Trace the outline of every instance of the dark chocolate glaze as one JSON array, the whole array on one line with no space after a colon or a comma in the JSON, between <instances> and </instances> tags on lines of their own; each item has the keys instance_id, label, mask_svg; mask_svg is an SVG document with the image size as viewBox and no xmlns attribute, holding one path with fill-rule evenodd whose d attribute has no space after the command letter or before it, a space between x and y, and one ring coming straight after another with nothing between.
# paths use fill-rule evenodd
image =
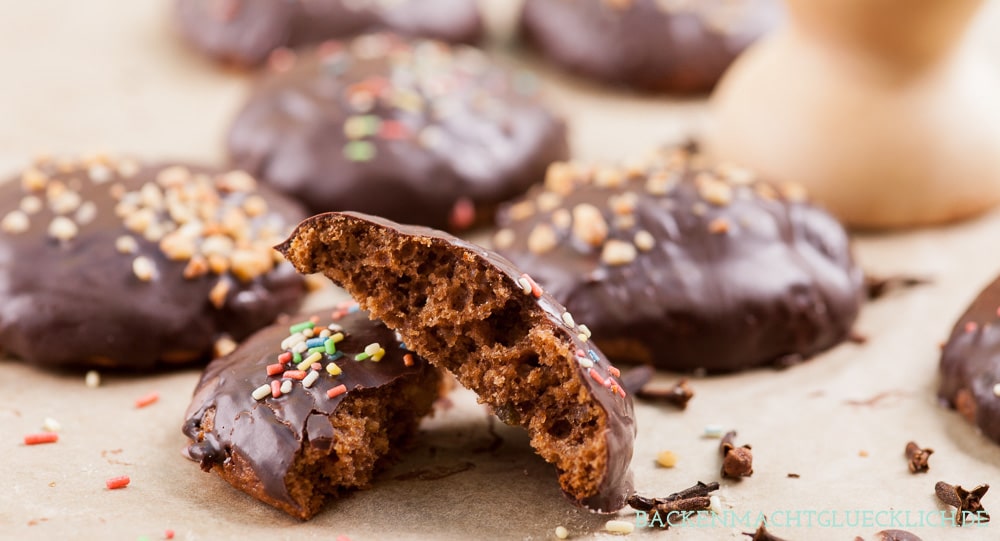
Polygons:
<instances>
[{"instance_id":1,"label":"dark chocolate glaze","mask_svg":"<svg viewBox=\"0 0 1000 541\"><path fill-rule=\"evenodd\" d=\"M804 359L840 343L848 336L863 299L862 273L853 260L846 231L831 215L807 202L790 199L756 178L739 184L692 164L683 151L674 149L674 164L661 154L638 170L616 170L622 183L614 186L600 185L582 172L566 195L557 197L557 205L517 220L517 204L501 208L497 221L512 242L496 249L531 276L593 331L594 339L615 362L644 362L669 370L725 372ZM553 213L569 214L579 204L594 205L609 224L607 238L635 246L635 259L625 264L610 264L602 259L602 247L583 242L570 227L552 226L557 240L548 252L531 251L527 239L539 224L553 224ZM615 226L616 220L629 217L616 214L610 202L626 193L634 194L636 204L629 223ZM701 183L707 179L731 194L731 201L720 205L705 200ZM520 200L534 203L557 196L550 189L540 185ZM640 230L651 236L648 252L638 248L635 239ZM648 188L651 177L664 179L660 190L651 193ZM712 229L722 223L727 230Z\"/></svg>"},{"instance_id":2,"label":"dark chocolate glaze","mask_svg":"<svg viewBox=\"0 0 1000 541\"><path fill-rule=\"evenodd\" d=\"M743 50L783 19L783 11L778 0L572 0L526 0L520 22L525 39L542 54L566 69L599 80L656 92L704 92L711 90L728 67Z\"/></svg>"},{"instance_id":3,"label":"dark chocolate glaze","mask_svg":"<svg viewBox=\"0 0 1000 541\"><path fill-rule=\"evenodd\" d=\"M366 312L356 311L332 321L330 309L310 314L318 317L320 327L332 322L344 327L345 339L337 344L337 350L345 354L334 361L343 372L333 377L324 370L309 389L295 380L292 392L275 399L270 395L259 401L251 396L255 388L280 378L266 376L266 366L278 362L277 358L282 352L280 344L289 334L289 324L277 323L253 335L232 353L209 364L197 386L185 416L183 431L192 441L186 453L208 472L214 467L227 467L233 455L238 455L250 465L258 487L236 486L241 489L262 488L268 504L281 503L301 512L306 512L288 493L286 479L296 459L307 445L327 449L334 445L335 434L330 419L342 402L354 393L381 388L402 378L423 382L422 375L435 369L415 355L413 365L407 368L402 357L410 351L401 348L393 333L380 322L370 320ZM381 361L355 361L353 357L374 341L379 343L386 351ZM214 411L212 431L206 431L201 422L208 411ZM346 385L347 393L329 399L327 391L339 385ZM288 320L292 323L308 319L309 314ZM323 366L331 362L329 356L324 355Z\"/></svg>"},{"instance_id":4,"label":"dark chocolate glaze","mask_svg":"<svg viewBox=\"0 0 1000 541\"><path fill-rule=\"evenodd\" d=\"M422 40L408 42L387 34L374 34L299 55L290 68L275 69L265 76L229 130L228 145L233 163L261 177L279 190L295 197L314 212L353 210L384 216L398 221L456 230L489 220L496 204L518 194L543 177L548 163L568 156L565 125L539 102L534 78L526 74L515 75L499 67L477 49ZM348 137L352 128L364 129L363 119L380 123L376 133ZM375 154L364 159L347 157L354 146ZM469 207L464 218L455 214L464 205Z\"/></svg>"},{"instance_id":5,"label":"dark chocolate glaze","mask_svg":"<svg viewBox=\"0 0 1000 541\"><path fill-rule=\"evenodd\" d=\"M111 192L117 184L132 192L155 180L163 165L141 166L134 175L124 179L112 166L103 170L111 177L98 184L89 179L88 169L73 163L66 172L56 172L52 166L39 167L54 181L77 187L84 206L92 202L95 212L92 222L78 225L80 233L66 242L51 237L46 231L56 215L47 203L46 192L26 192L19 177L0 184L0 220L19 207L25 197L36 195L42 202L42 209L30 216L30 226L19 234L0 229L0 350L43 368L115 367L147 370L159 364L208 360L215 340L225 333L238 340L271 323L278 314L295 309L305 294L304 280L286 262L249 281L242 281L228 273L223 273L232 285L220 309L214 306L208 295L221 278L211 273L190 280L182 276L188 261L170 260L155 243L127 229L115 210L117 201ZM249 222L251 239L262 226L281 234L305 214L298 205L261 186L270 210ZM145 283L133 271L133 260L141 255L151 260L158 276ZM130 255L118 252L115 240L124 235L134 238L137 250ZM222 194L223 200L238 206L246 194ZM192 171L208 173L204 168L188 167Z\"/></svg>"},{"instance_id":6,"label":"dark chocolate glaze","mask_svg":"<svg viewBox=\"0 0 1000 541\"><path fill-rule=\"evenodd\" d=\"M608 513L621 509L634 491L633 476L630 468L636 427L631 397L614 393L591 378L589 368L584 368L574 357L564 360L575 368L574 372L590 395L606 413L605 439L607 452L606 471L596 493L582 498L578 495L566 494L573 501L594 511ZM301 223L286 242L276 248L287 255L302 231L313 229L322 230L333 227L358 228L387 231L419 252L430 246L444 246L460 257L471 257L507 277L519 289L518 281L524 274L509 261L496 253L443 232L425 227L401 225L383 218L351 212L321 214L308 219ZM544 321L577 350L593 352L593 367L603 377L610 378L611 364L592 342L580 340L577 330L568 328L561 318L566 309L551 295L545 292L538 298L526 294L523 306L524 318ZM323 270L306 262L291 261L301 273L319 272ZM442 354L436 351L417 351L432 363ZM338 251L348 247L326 246L318 249ZM351 292L350 281L338 284ZM405 338L411 329L398 328ZM366 300L358 299L363 307Z\"/></svg>"},{"instance_id":7,"label":"dark chocolate glaze","mask_svg":"<svg viewBox=\"0 0 1000 541\"><path fill-rule=\"evenodd\" d=\"M424 37L459 43L474 43L481 39L484 30L476 0L177 0L175 8L179 28L185 39L214 60L244 66L252 66L262 63L272 51L280 47L297 47L336 38L343 38L371 31L390 30L407 36Z\"/></svg>"},{"instance_id":8,"label":"dark chocolate glaze","mask_svg":"<svg viewBox=\"0 0 1000 541\"><path fill-rule=\"evenodd\" d=\"M958 319L942 352L940 364L941 381L938 396L950 406L956 408L978 426L987 437L1000 443L1000 399L994 391L994 386L1000 382L1000 298L1000 278L997 278L979 294L964 314Z\"/></svg>"}]
</instances>

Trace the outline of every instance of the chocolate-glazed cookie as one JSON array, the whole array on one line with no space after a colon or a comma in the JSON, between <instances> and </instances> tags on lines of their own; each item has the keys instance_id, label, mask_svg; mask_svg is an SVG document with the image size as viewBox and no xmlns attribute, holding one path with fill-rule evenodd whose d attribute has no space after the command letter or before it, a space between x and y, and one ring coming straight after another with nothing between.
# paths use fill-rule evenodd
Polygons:
<instances>
[{"instance_id":1,"label":"chocolate-glazed cookie","mask_svg":"<svg viewBox=\"0 0 1000 541\"><path fill-rule=\"evenodd\" d=\"M862 273L853 261L846 232L830 215L807 202L798 186L775 186L735 167L701 168L687 148L663 149L630 164L613 167L590 167L569 163L553 163L544 182L521 199L501 209L493 242L497 250L534 279L594 330L596 343L616 362L641 362L672 370L722 372L801 360L844 341L860 308L863 288Z\"/></svg>"},{"instance_id":2,"label":"chocolate-glazed cookie","mask_svg":"<svg viewBox=\"0 0 1000 541\"><path fill-rule=\"evenodd\" d=\"M489 220L496 204L518 194L542 179L549 162L567 157L565 125L539 102L536 81L527 74L515 75L497 66L478 49L425 40L409 41L387 34L372 34L342 43L329 42L273 68L263 79L229 130L228 145L233 162L307 205L312 211L353 210L380 215L397 221L458 230Z\"/></svg>"},{"instance_id":3,"label":"chocolate-glazed cookie","mask_svg":"<svg viewBox=\"0 0 1000 541\"><path fill-rule=\"evenodd\" d=\"M0 186L0 350L41 367L113 367L147 369L161 363L182 363L207 359L216 340L226 333L237 340L272 322L279 313L295 309L305 292L303 279L271 248L304 214L298 205L258 185L253 178L241 171L220 172L182 165L147 165L99 156L78 161L42 160Z\"/></svg>"},{"instance_id":4,"label":"chocolate-glazed cookie","mask_svg":"<svg viewBox=\"0 0 1000 541\"><path fill-rule=\"evenodd\" d=\"M756 39L775 26L783 16L778 0L526 0L520 21L525 39L552 61L571 71L599 80L657 92L704 92L710 90L737 56Z\"/></svg>"},{"instance_id":5,"label":"chocolate-glazed cookie","mask_svg":"<svg viewBox=\"0 0 1000 541\"><path fill-rule=\"evenodd\" d=\"M957 410L965 418L979 427L988 438L1000 443L1000 277L982 291L956 323L942 352L940 364L941 381L938 393L941 400Z\"/></svg>"},{"instance_id":6,"label":"chocolate-glazed cookie","mask_svg":"<svg viewBox=\"0 0 1000 541\"><path fill-rule=\"evenodd\" d=\"M403 226L384 219L356 213L329 213L309 218L297 227L291 238L278 248L301 273L320 272L349 291L360 304L401 334L407 345L437 366L450 370L464 386L473 390L506 423L526 428L536 453L556 467L563 492L576 503L599 512L613 512L623 507L633 488L630 464L636 430L631 399L619 380L620 373L590 341L590 331L526 275L502 257L440 231L414 226Z\"/></svg>"},{"instance_id":7,"label":"chocolate-glazed cookie","mask_svg":"<svg viewBox=\"0 0 1000 541\"><path fill-rule=\"evenodd\" d=\"M308 519L321 509L327 496L367 485L378 471L396 460L439 394L439 373L422 359L404 348L392 332L350 303L332 311L319 312L274 325L255 334L228 356L213 361L203 374L187 412L183 431L192 441L186 453L206 471L215 471L233 486L300 519Z\"/></svg>"},{"instance_id":8,"label":"chocolate-glazed cookie","mask_svg":"<svg viewBox=\"0 0 1000 541\"><path fill-rule=\"evenodd\" d=\"M335 38L343 38L376 30L389 30L408 36L432 38L450 42L473 43L481 38L483 28L476 0L176 0L176 13L181 34L194 46L215 60L242 66L251 66L263 62L271 52L280 47L296 47Z\"/></svg>"}]
</instances>

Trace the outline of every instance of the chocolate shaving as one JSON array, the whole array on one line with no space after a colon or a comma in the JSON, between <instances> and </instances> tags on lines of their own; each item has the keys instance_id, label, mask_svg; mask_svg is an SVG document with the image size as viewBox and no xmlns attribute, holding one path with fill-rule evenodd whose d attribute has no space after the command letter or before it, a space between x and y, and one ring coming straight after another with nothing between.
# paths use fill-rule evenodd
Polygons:
<instances>
[{"instance_id":1,"label":"chocolate shaving","mask_svg":"<svg viewBox=\"0 0 1000 541\"><path fill-rule=\"evenodd\" d=\"M878 277L871 275L866 275L864 279L864 286L868 300L877 300L893 292L933 283L931 279L925 277L901 275L894 275L883 277Z\"/></svg>"},{"instance_id":2,"label":"chocolate shaving","mask_svg":"<svg viewBox=\"0 0 1000 541\"><path fill-rule=\"evenodd\" d=\"M956 508L956 522L960 525L964 525L966 519L973 518L978 522L989 522L990 517L982 505L981 498L985 495L989 488L988 484L979 485L971 491L966 490L958 485L951 485L945 482L938 482L935 486L935 492L939 500L948 505Z\"/></svg>"},{"instance_id":3,"label":"chocolate shaving","mask_svg":"<svg viewBox=\"0 0 1000 541\"><path fill-rule=\"evenodd\" d=\"M915 442L911 441L906 444L905 451L905 455L908 460L908 466L911 473L925 473L929 470L928 457L934 452L931 448L922 449Z\"/></svg>"},{"instance_id":4,"label":"chocolate shaving","mask_svg":"<svg viewBox=\"0 0 1000 541\"><path fill-rule=\"evenodd\" d=\"M752 476L753 472L752 463L752 454L750 445L745 445L738 447L733 443L736 435L736 431L730 431L724 435L720 444L720 452L723 458L723 463L721 473L724 478L739 478Z\"/></svg>"},{"instance_id":5,"label":"chocolate shaving","mask_svg":"<svg viewBox=\"0 0 1000 541\"><path fill-rule=\"evenodd\" d=\"M681 379L671 388L666 390L658 389L647 389L643 388L633 393L637 398L650 401L665 402L681 409L686 409L687 404L694 395L694 391L690 386L687 379Z\"/></svg>"}]
</instances>

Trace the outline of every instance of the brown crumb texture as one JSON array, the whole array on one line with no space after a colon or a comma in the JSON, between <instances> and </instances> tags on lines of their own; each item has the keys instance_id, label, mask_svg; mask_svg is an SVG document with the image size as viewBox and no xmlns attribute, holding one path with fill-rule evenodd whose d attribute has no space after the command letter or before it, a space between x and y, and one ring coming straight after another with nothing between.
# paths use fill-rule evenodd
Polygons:
<instances>
[{"instance_id":1,"label":"brown crumb texture","mask_svg":"<svg viewBox=\"0 0 1000 541\"><path fill-rule=\"evenodd\" d=\"M478 393L480 402L489 404L504 422L527 428L534 450L558 469L560 486L579 502L598 493L608 462L607 413L587 389L574 362L574 344L545 314L530 295L525 295L510 279L484 259L437 238L404 236L394 229L366 227L364 223L327 214L329 221L308 221L301 225L292 242L284 244L285 256L303 272L321 271L346 289L366 309L402 335L408 347L455 374L460 383Z\"/></svg>"},{"instance_id":2,"label":"brown crumb texture","mask_svg":"<svg viewBox=\"0 0 1000 541\"><path fill-rule=\"evenodd\" d=\"M368 486L375 475L396 461L417 431L421 418L430 412L434 401L438 396L439 373L434 370L423 370L421 378L401 378L384 387L349 392L330 418L334 431L333 441L312 442L304 439L284 481L291 502L272 497L257 477L253 463L235 449L226 463L212 467L228 483L258 499L303 520L309 519L322 509L328 499L349 490ZM211 433L214 427L214 408L204 414L201 427L203 434Z\"/></svg>"}]
</instances>

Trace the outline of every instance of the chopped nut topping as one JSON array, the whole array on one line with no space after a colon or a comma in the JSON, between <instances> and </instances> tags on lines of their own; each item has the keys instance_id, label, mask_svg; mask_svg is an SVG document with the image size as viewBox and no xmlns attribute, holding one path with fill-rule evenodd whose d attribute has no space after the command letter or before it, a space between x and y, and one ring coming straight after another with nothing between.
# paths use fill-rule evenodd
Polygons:
<instances>
[{"instance_id":1,"label":"chopped nut topping","mask_svg":"<svg viewBox=\"0 0 1000 541\"><path fill-rule=\"evenodd\" d=\"M540 223L533 228L528 238L528 248L532 253L541 254L551 251L557 244L557 237L554 229L549 225L545 223Z\"/></svg>"},{"instance_id":2,"label":"chopped nut topping","mask_svg":"<svg viewBox=\"0 0 1000 541\"><path fill-rule=\"evenodd\" d=\"M641 230L635 233L634 243L639 250L645 252L651 250L655 245L655 240L652 234L645 230Z\"/></svg>"},{"instance_id":3,"label":"chopped nut topping","mask_svg":"<svg viewBox=\"0 0 1000 541\"><path fill-rule=\"evenodd\" d=\"M231 288L231 284L229 280L225 278L220 278L213 287L209 293L209 300L216 309L222 309L225 304L225 302Z\"/></svg>"},{"instance_id":4,"label":"chopped nut topping","mask_svg":"<svg viewBox=\"0 0 1000 541\"><path fill-rule=\"evenodd\" d=\"M730 228L729 222L724 218L719 217L711 221L708 226L709 231L714 234L719 234L728 232Z\"/></svg>"},{"instance_id":5,"label":"chopped nut topping","mask_svg":"<svg viewBox=\"0 0 1000 541\"><path fill-rule=\"evenodd\" d=\"M256 277L266 273L273 267L273 259L270 254L271 250L268 246L261 249L238 249L234 251L230 259L231 269L234 275L242 282L248 282L252 280Z\"/></svg>"},{"instance_id":6,"label":"chopped nut topping","mask_svg":"<svg viewBox=\"0 0 1000 541\"><path fill-rule=\"evenodd\" d=\"M63 216L56 216L50 223L48 230L48 235L62 241L68 241L73 239L78 233L78 226L70 219Z\"/></svg>"},{"instance_id":7,"label":"chopped nut topping","mask_svg":"<svg viewBox=\"0 0 1000 541\"><path fill-rule=\"evenodd\" d=\"M23 233L29 229L30 225L29 217L23 212L15 209L7 214L0 223L0 230L8 233L15 234Z\"/></svg>"},{"instance_id":8,"label":"chopped nut topping","mask_svg":"<svg viewBox=\"0 0 1000 541\"><path fill-rule=\"evenodd\" d=\"M540 194L537 198L537 204L539 211L544 212L552 211L554 209L558 207L562 200L561 196L554 192L547 191Z\"/></svg>"},{"instance_id":9,"label":"chopped nut topping","mask_svg":"<svg viewBox=\"0 0 1000 541\"><path fill-rule=\"evenodd\" d=\"M97 216L97 207L95 203L91 201L86 201L77 210L75 217L76 222L80 225L86 225L93 221Z\"/></svg>"},{"instance_id":10,"label":"chopped nut topping","mask_svg":"<svg viewBox=\"0 0 1000 541\"><path fill-rule=\"evenodd\" d=\"M184 278L189 280L203 276L208 273L209 269L207 260L202 255L194 255L188 262L183 272Z\"/></svg>"},{"instance_id":11,"label":"chopped nut topping","mask_svg":"<svg viewBox=\"0 0 1000 541\"><path fill-rule=\"evenodd\" d=\"M562 208L554 211L551 216L552 223L559 229L568 229L572 224L572 216L569 210Z\"/></svg>"},{"instance_id":12,"label":"chopped nut topping","mask_svg":"<svg viewBox=\"0 0 1000 541\"><path fill-rule=\"evenodd\" d=\"M113 172L107 167L103 165L93 165L88 170L88 176L93 183L100 184L107 182L113 178Z\"/></svg>"},{"instance_id":13,"label":"chopped nut topping","mask_svg":"<svg viewBox=\"0 0 1000 541\"><path fill-rule=\"evenodd\" d=\"M222 191L235 192L249 192L256 189L256 180L250 175L244 171L236 170L221 175L216 182L216 186Z\"/></svg>"},{"instance_id":14,"label":"chopped nut topping","mask_svg":"<svg viewBox=\"0 0 1000 541\"><path fill-rule=\"evenodd\" d=\"M626 179L624 174L620 170L609 167L605 167L599 169L596 173L594 179L595 186L604 187L616 187L621 185Z\"/></svg>"},{"instance_id":15,"label":"chopped nut topping","mask_svg":"<svg viewBox=\"0 0 1000 541\"><path fill-rule=\"evenodd\" d=\"M56 190L56 193L49 200L49 206L55 214L65 215L73 212L78 208L82 201L81 196L77 192L70 190Z\"/></svg>"},{"instance_id":16,"label":"chopped nut topping","mask_svg":"<svg viewBox=\"0 0 1000 541\"><path fill-rule=\"evenodd\" d=\"M508 228L502 228L493 236L493 247L500 249L506 249L513 245L514 241L516 240L514 231Z\"/></svg>"},{"instance_id":17,"label":"chopped nut topping","mask_svg":"<svg viewBox=\"0 0 1000 541\"><path fill-rule=\"evenodd\" d=\"M591 246L597 247L603 244L608 234L608 226L602 214L598 208L590 204L583 203L575 206L572 212L572 216L573 222L572 226L574 235L582 241Z\"/></svg>"},{"instance_id":18,"label":"chopped nut topping","mask_svg":"<svg viewBox=\"0 0 1000 541\"><path fill-rule=\"evenodd\" d=\"M770 185L765 183L757 183L755 186L755 190L759 197L765 200L772 201L778 199L778 194L776 190Z\"/></svg>"},{"instance_id":19,"label":"chopped nut topping","mask_svg":"<svg viewBox=\"0 0 1000 541\"><path fill-rule=\"evenodd\" d=\"M513 205L508 208L508 213L511 219L515 221L520 221L531 217L535 211L535 203L531 200L524 200Z\"/></svg>"},{"instance_id":20,"label":"chopped nut topping","mask_svg":"<svg viewBox=\"0 0 1000 541\"><path fill-rule=\"evenodd\" d=\"M155 264L148 257L142 256L138 256L133 260L132 265L133 272L136 277L142 281L146 282L150 281L155 277L156 271Z\"/></svg>"},{"instance_id":21,"label":"chopped nut topping","mask_svg":"<svg viewBox=\"0 0 1000 541\"><path fill-rule=\"evenodd\" d=\"M119 253L126 254L134 254L138 249L137 241L133 237L126 235L116 238L116 249Z\"/></svg>"},{"instance_id":22,"label":"chopped nut topping","mask_svg":"<svg viewBox=\"0 0 1000 541\"><path fill-rule=\"evenodd\" d=\"M191 176L190 172L186 167L180 166L172 166L162 169L157 175L157 183L164 187L175 187L180 186L187 182Z\"/></svg>"},{"instance_id":23,"label":"chopped nut topping","mask_svg":"<svg viewBox=\"0 0 1000 541\"><path fill-rule=\"evenodd\" d=\"M698 184L699 192L703 199L712 204L718 206L727 206L732 200L733 195L731 186L724 181L719 180L708 174L703 173L697 177L696 182Z\"/></svg>"},{"instance_id":24,"label":"chopped nut topping","mask_svg":"<svg viewBox=\"0 0 1000 541\"><path fill-rule=\"evenodd\" d=\"M732 164L720 164L716 169L717 174L722 178L736 185L749 185L756 179L756 175L751 170L736 166Z\"/></svg>"},{"instance_id":25,"label":"chopped nut topping","mask_svg":"<svg viewBox=\"0 0 1000 541\"><path fill-rule=\"evenodd\" d=\"M652 175L647 179L645 188L647 192L653 195L666 195L677 182L676 178L670 174L665 172L661 172Z\"/></svg>"},{"instance_id":26,"label":"chopped nut topping","mask_svg":"<svg viewBox=\"0 0 1000 541\"><path fill-rule=\"evenodd\" d=\"M633 213L639 201L638 196L632 192L624 192L624 193L612 196L609 199L609 205L614 213L620 215L625 215Z\"/></svg>"},{"instance_id":27,"label":"chopped nut topping","mask_svg":"<svg viewBox=\"0 0 1000 541\"><path fill-rule=\"evenodd\" d=\"M22 211L27 214L35 214L43 208L43 204L40 198L29 195L22 199L19 206Z\"/></svg>"},{"instance_id":28,"label":"chopped nut topping","mask_svg":"<svg viewBox=\"0 0 1000 541\"><path fill-rule=\"evenodd\" d=\"M554 162L548 166L544 183L546 189L560 195L567 195L572 191L576 174L575 168L571 163L565 162Z\"/></svg>"},{"instance_id":29,"label":"chopped nut topping","mask_svg":"<svg viewBox=\"0 0 1000 541\"><path fill-rule=\"evenodd\" d=\"M22 188L26 191L40 191L46 188L48 180L47 176L39 170L35 168L27 168L22 174L21 180Z\"/></svg>"},{"instance_id":30,"label":"chopped nut topping","mask_svg":"<svg viewBox=\"0 0 1000 541\"><path fill-rule=\"evenodd\" d=\"M798 183L792 182L782 183L780 187L782 195L791 202L801 202L807 200L807 192L804 186Z\"/></svg>"},{"instance_id":31,"label":"chopped nut topping","mask_svg":"<svg viewBox=\"0 0 1000 541\"><path fill-rule=\"evenodd\" d=\"M190 236L179 230L164 236L160 241L159 247L170 260L189 260L196 252L195 240Z\"/></svg>"},{"instance_id":32,"label":"chopped nut topping","mask_svg":"<svg viewBox=\"0 0 1000 541\"><path fill-rule=\"evenodd\" d=\"M253 218L265 214L268 209L267 201L262 197L258 195L254 195L247 198L243 206L245 212L248 217Z\"/></svg>"},{"instance_id":33,"label":"chopped nut topping","mask_svg":"<svg viewBox=\"0 0 1000 541\"><path fill-rule=\"evenodd\" d=\"M627 264L631 262L636 258L637 254L636 250L632 243L615 239L611 239L606 242L602 251L601 258L606 264L614 266Z\"/></svg>"}]
</instances>

